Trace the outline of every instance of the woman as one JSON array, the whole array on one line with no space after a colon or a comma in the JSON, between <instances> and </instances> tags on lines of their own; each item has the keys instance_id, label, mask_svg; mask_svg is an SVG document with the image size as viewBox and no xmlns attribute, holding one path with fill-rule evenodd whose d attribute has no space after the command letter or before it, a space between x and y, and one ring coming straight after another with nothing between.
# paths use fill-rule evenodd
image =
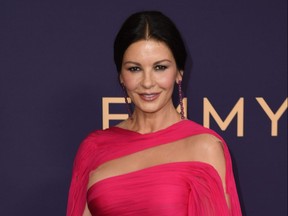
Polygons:
<instances>
[{"instance_id":1,"label":"woman","mask_svg":"<svg viewBox=\"0 0 288 216\"><path fill-rule=\"evenodd\" d=\"M184 216L241 215L241 212L234 180L230 156L224 140L214 132L186 119L183 112L181 84L186 58L185 46L177 29L170 19L161 13L153 11L135 13L127 19L120 30L114 42L114 58L118 73L120 83L134 105L134 110L128 119L115 126L105 130L98 130L92 133L84 140L79 149L74 163L72 180L69 195L67 215L80 216L95 215L99 216L130 215ZM175 83L179 90L181 113L177 112L172 101L172 95Z\"/></svg>"}]
</instances>

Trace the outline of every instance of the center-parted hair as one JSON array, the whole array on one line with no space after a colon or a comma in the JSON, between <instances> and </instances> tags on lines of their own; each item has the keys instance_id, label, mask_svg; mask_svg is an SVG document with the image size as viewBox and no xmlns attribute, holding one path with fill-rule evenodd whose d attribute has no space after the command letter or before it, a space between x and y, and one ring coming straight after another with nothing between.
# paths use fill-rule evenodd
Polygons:
<instances>
[{"instance_id":1,"label":"center-parted hair","mask_svg":"<svg viewBox=\"0 0 288 216\"><path fill-rule=\"evenodd\" d=\"M160 12L156 11L144 11L133 14L124 22L115 39L114 44L114 59L118 73L120 74L122 65L123 57L125 52L130 45L135 42L142 40L147 40L152 39L157 41L164 42L170 49L172 53L176 63L178 70L182 70L184 71L186 60L187 55L185 46L181 36L177 28L173 22L166 16Z\"/></svg>"}]
</instances>

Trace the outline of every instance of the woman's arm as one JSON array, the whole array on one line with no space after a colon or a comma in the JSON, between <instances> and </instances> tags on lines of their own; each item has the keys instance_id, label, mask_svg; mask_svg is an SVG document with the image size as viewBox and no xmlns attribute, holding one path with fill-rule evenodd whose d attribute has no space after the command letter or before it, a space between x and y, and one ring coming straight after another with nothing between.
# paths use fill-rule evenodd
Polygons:
<instances>
[{"instance_id":1,"label":"woman's arm","mask_svg":"<svg viewBox=\"0 0 288 216\"><path fill-rule=\"evenodd\" d=\"M92 216L88 208L87 201L85 207L85 208L82 216Z\"/></svg>"},{"instance_id":2,"label":"woman's arm","mask_svg":"<svg viewBox=\"0 0 288 216\"><path fill-rule=\"evenodd\" d=\"M204 134L206 135L201 135L201 143L200 141L198 146L197 144L197 160L205 162L211 165L215 168L221 179L222 184L224 191L226 201L229 208L230 208L230 203L229 194L227 194L226 187L226 162L224 154L223 145L221 141L216 137L212 135Z\"/></svg>"}]
</instances>

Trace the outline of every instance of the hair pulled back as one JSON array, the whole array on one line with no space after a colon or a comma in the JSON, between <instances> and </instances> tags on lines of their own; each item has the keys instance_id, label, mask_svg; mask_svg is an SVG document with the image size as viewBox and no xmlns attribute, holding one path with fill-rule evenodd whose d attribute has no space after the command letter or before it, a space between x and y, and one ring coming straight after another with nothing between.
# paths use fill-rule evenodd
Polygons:
<instances>
[{"instance_id":1,"label":"hair pulled back","mask_svg":"<svg viewBox=\"0 0 288 216\"><path fill-rule=\"evenodd\" d=\"M144 40L153 39L157 41L164 42L170 49L172 53L176 63L178 70L184 71L186 59L187 54L185 46L181 36L177 28L173 22L165 15L158 11L141 11L143 12L138 12L129 16L123 24L118 33L115 39L114 44L114 60L118 72L120 75L124 53L131 44L140 40Z\"/></svg>"}]
</instances>

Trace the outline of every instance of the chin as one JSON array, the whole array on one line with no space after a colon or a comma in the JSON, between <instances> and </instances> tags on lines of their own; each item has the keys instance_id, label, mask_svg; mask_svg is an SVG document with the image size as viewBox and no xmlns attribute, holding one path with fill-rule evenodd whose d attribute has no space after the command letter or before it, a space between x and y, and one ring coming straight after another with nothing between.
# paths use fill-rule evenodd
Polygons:
<instances>
[{"instance_id":1,"label":"chin","mask_svg":"<svg viewBox=\"0 0 288 216\"><path fill-rule=\"evenodd\" d=\"M158 107L152 106L154 107L144 106L146 107L143 106L141 107L136 108L141 112L149 114L151 114L155 113L161 109Z\"/></svg>"}]
</instances>

